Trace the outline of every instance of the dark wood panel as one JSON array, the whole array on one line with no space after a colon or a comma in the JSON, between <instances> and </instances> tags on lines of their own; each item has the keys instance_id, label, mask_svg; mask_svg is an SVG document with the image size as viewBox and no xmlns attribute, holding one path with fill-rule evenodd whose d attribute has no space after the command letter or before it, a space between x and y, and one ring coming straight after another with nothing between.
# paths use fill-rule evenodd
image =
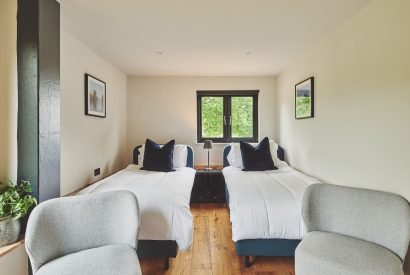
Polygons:
<instances>
[{"instance_id":1,"label":"dark wood panel","mask_svg":"<svg viewBox=\"0 0 410 275\"><path fill-rule=\"evenodd\" d=\"M18 180L25 179L31 181L34 196L38 198L38 184L39 180L38 169L38 43L38 5L37 1L23 0L18 0L18 11L17 20L18 18L17 45L18 77Z\"/></svg>"},{"instance_id":2,"label":"dark wood panel","mask_svg":"<svg viewBox=\"0 0 410 275\"><path fill-rule=\"evenodd\" d=\"M41 201L60 196L60 10L59 3L54 0L18 0L17 32L18 85L18 180L26 179L31 182L34 195Z\"/></svg>"},{"instance_id":3,"label":"dark wood panel","mask_svg":"<svg viewBox=\"0 0 410 275\"><path fill-rule=\"evenodd\" d=\"M60 196L60 7L59 3L54 0L40 0L39 9L39 108L39 199L42 201Z\"/></svg>"}]
</instances>

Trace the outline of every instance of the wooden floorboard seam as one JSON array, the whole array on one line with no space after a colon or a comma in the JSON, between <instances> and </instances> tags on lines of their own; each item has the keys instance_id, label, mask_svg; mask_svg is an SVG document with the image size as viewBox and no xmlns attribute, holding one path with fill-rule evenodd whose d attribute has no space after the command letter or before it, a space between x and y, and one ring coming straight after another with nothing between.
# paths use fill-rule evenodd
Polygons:
<instances>
[{"instance_id":1,"label":"wooden floorboard seam","mask_svg":"<svg viewBox=\"0 0 410 275\"><path fill-rule=\"evenodd\" d=\"M191 248L187 251L179 251L177 257L170 260L170 267L167 271L163 269L163 259L140 259L142 271L143 275L159 275L163 274L168 275L234 275L238 274L251 275L295 275L293 257L251 257L252 265L248 268L243 267L242 262L242 257L237 256L231 233L231 225L226 204L192 204L191 211L194 218L194 234Z\"/></svg>"}]
</instances>

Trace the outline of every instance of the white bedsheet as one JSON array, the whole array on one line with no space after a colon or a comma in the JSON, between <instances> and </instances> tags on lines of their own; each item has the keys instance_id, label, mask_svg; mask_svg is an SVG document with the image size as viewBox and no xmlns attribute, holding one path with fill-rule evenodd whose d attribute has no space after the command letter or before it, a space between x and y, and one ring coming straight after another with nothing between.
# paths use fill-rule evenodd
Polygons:
<instances>
[{"instance_id":1,"label":"white bedsheet","mask_svg":"<svg viewBox=\"0 0 410 275\"><path fill-rule=\"evenodd\" d=\"M139 237L140 240L175 240L181 250L188 250L192 242L193 230L193 217L190 211L190 197L195 175L195 170L187 167L181 168L177 168L175 172L166 173L164 172L153 172L141 170L135 165L130 165L125 169L120 171L82 190L79 194L98 193L119 190L127 190L132 192L137 196L140 209L140 223L141 225Z\"/></svg>"},{"instance_id":2,"label":"white bedsheet","mask_svg":"<svg viewBox=\"0 0 410 275\"><path fill-rule=\"evenodd\" d=\"M243 171L239 168L229 167L224 168L223 172L229 193L229 197L230 217L232 225L232 237L233 241L248 239L270 239L274 238L285 239L302 239L306 231L304 224L301 217L301 202L304 191L308 185L319 182L318 180L303 174L288 166L285 162L281 162L278 170L268 171L247 172Z\"/></svg>"}]
</instances>

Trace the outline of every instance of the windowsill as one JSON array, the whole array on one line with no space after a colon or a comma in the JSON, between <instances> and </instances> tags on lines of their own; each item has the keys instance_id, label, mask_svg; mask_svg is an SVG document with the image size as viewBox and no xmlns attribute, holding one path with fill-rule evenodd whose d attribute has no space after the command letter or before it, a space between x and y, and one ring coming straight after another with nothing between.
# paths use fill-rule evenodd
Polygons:
<instances>
[{"instance_id":1,"label":"windowsill","mask_svg":"<svg viewBox=\"0 0 410 275\"><path fill-rule=\"evenodd\" d=\"M14 243L0 248L0 257L4 256L20 246L20 245L24 245L25 239L24 240L24 235L21 235L17 242ZM91 184L84 186L62 197L70 196L74 196L75 195L83 189L94 183L91 183ZM115 173L114 171L113 175ZM105 178L104 176L103 178Z\"/></svg>"},{"instance_id":2,"label":"windowsill","mask_svg":"<svg viewBox=\"0 0 410 275\"><path fill-rule=\"evenodd\" d=\"M0 248L0 257L2 257L6 255L12 251L17 248L21 245L24 245L24 236L21 236L18 241L14 243L7 246L3 247Z\"/></svg>"},{"instance_id":3,"label":"windowsill","mask_svg":"<svg viewBox=\"0 0 410 275\"><path fill-rule=\"evenodd\" d=\"M64 197L74 196L81 191L86 188L95 183L91 183L89 184L88 184L84 186L79 188L68 194L63 196Z\"/></svg>"},{"instance_id":4,"label":"windowsill","mask_svg":"<svg viewBox=\"0 0 410 275\"><path fill-rule=\"evenodd\" d=\"M214 146L215 144L218 145L228 145L232 143L233 142L215 142L213 141ZM202 145L205 143L201 142L197 142L196 140L195 145L198 145L202 144Z\"/></svg>"},{"instance_id":5,"label":"windowsill","mask_svg":"<svg viewBox=\"0 0 410 275\"><path fill-rule=\"evenodd\" d=\"M21 245L24 245L25 239L24 240L24 235L23 235L19 237L18 241L9 245L2 247L0 247L0 257L2 257L6 255L12 251L17 248ZM70 196L75 195L75 194L83 189L88 186L88 185L86 186L81 188L65 196Z\"/></svg>"},{"instance_id":6,"label":"windowsill","mask_svg":"<svg viewBox=\"0 0 410 275\"><path fill-rule=\"evenodd\" d=\"M237 140L233 141L228 141L230 142L222 141L212 141L213 144L220 145L230 145L232 143L239 143L240 141L241 140ZM254 141L250 141L245 139L244 141L250 143L259 143L260 141L258 137L258 140ZM195 143L193 144L197 145L204 144L204 142L201 142L195 141Z\"/></svg>"}]
</instances>

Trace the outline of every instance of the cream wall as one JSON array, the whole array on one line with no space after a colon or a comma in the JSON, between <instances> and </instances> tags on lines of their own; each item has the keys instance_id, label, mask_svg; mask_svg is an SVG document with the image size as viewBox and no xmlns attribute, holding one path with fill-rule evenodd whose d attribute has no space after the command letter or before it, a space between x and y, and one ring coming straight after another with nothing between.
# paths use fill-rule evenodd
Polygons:
<instances>
[{"instance_id":1,"label":"cream wall","mask_svg":"<svg viewBox=\"0 0 410 275\"><path fill-rule=\"evenodd\" d=\"M130 162L132 161L132 151L135 145L144 143L147 137L162 143L174 138L177 143L189 144L194 147L195 159L195 164L206 164L207 156L202 144L196 144L197 117L196 96L196 90L260 90L259 99L259 137L269 136L271 138L276 138L275 123L275 113L276 95L275 88L277 80L273 77L128 77L128 148L127 155ZM222 144L216 144L211 152L211 164L222 164Z\"/></svg>"},{"instance_id":2,"label":"cream wall","mask_svg":"<svg viewBox=\"0 0 410 275\"><path fill-rule=\"evenodd\" d=\"M65 195L85 185L95 181L124 167L126 154L127 126L126 122L127 79L125 74L100 57L78 40L62 27L61 32L61 195ZM88 73L106 82L107 94L107 118L101 118L84 115L84 73ZM93 176L94 168L101 168L101 175L96 177Z\"/></svg>"},{"instance_id":3,"label":"cream wall","mask_svg":"<svg viewBox=\"0 0 410 275\"><path fill-rule=\"evenodd\" d=\"M328 183L382 190L397 193L410 200L410 71L410 0L396 0L392 1L380 0L374 2L345 24L333 35L315 48L278 76L278 104L279 140L286 150L288 160L292 166L306 173L319 178ZM315 119L294 120L294 85L309 76L315 76ZM410 275L410 259L408 255L405 266Z\"/></svg>"},{"instance_id":4,"label":"cream wall","mask_svg":"<svg viewBox=\"0 0 410 275\"><path fill-rule=\"evenodd\" d=\"M21 245L9 252L5 255L0 257L0 274L5 275L27 275L28 273L28 256L25 250L25 249L24 245Z\"/></svg>"},{"instance_id":5,"label":"cream wall","mask_svg":"<svg viewBox=\"0 0 410 275\"><path fill-rule=\"evenodd\" d=\"M278 76L279 140L286 150L288 160L292 166L329 183L383 190L398 193L410 200L410 71L410 0L399 0L389 1L382 0L374 2L345 24L334 34ZM294 84L310 76L315 76L315 119L294 120Z\"/></svg>"},{"instance_id":6,"label":"cream wall","mask_svg":"<svg viewBox=\"0 0 410 275\"><path fill-rule=\"evenodd\" d=\"M1 98L0 103L0 127L1 131L0 138L0 181L9 178L15 181L17 177L17 105L18 90L17 89L17 51L16 47L17 39L17 23L16 19L17 13L17 2L13 0L2 0L0 3L0 89Z\"/></svg>"},{"instance_id":7,"label":"cream wall","mask_svg":"<svg viewBox=\"0 0 410 275\"><path fill-rule=\"evenodd\" d=\"M1 0L0 3L0 91L1 98L0 103L0 127L1 131L0 138L0 181L10 178L15 181L17 177L17 114L18 106L17 65L17 23L16 19L17 13L17 1L13 0ZM23 245L0 257L0 273L10 275L23 275L28 274L27 256Z\"/></svg>"}]
</instances>

